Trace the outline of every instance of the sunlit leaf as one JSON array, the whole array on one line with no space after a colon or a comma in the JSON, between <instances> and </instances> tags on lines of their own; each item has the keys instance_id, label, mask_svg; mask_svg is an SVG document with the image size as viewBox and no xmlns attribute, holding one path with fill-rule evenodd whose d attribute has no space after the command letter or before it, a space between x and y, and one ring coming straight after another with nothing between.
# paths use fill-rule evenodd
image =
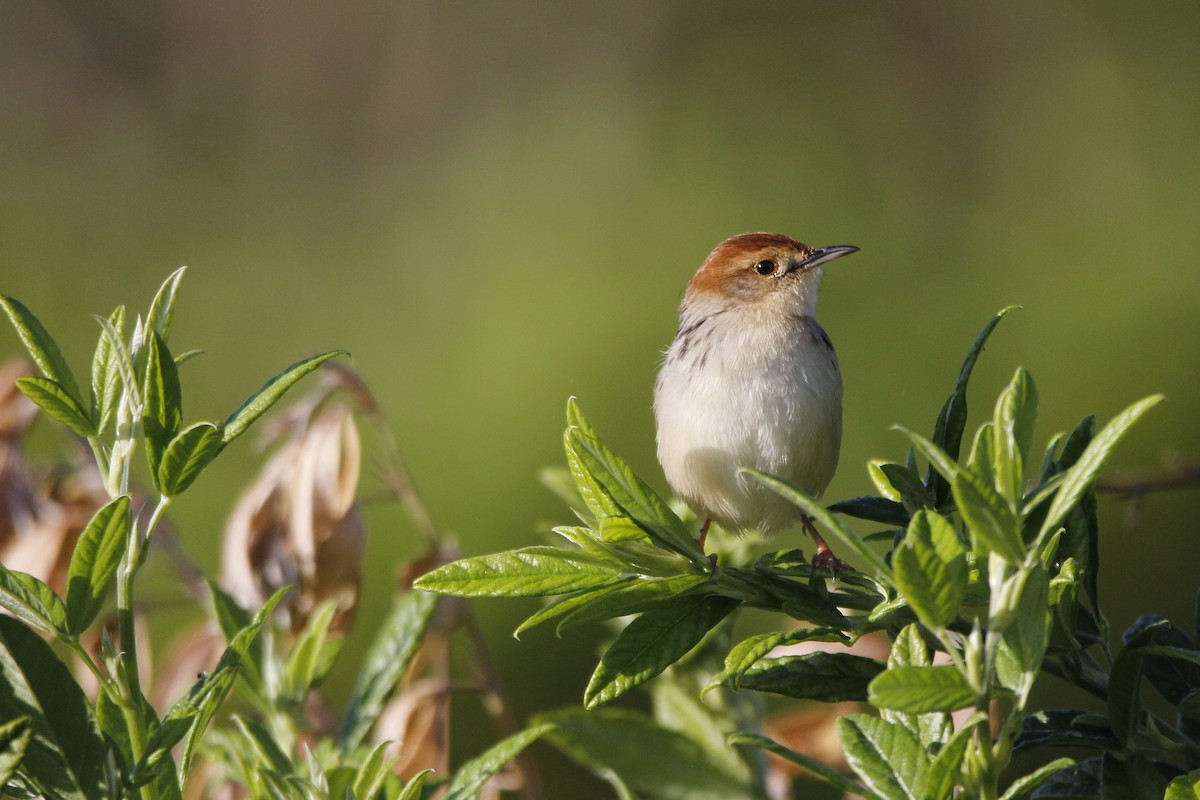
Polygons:
<instances>
[{"instance_id":1,"label":"sunlit leaf","mask_svg":"<svg viewBox=\"0 0 1200 800\"><path fill-rule=\"evenodd\" d=\"M724 668L710 679L710 686L725 685L734 690L741 688L741 680L745 673L773 650L779 647L810 641L827 642L838 642L848 645L850 641L846 634L832 628L810 627L754 635L740 642L730 650L724 661Z\"/></svg>"},{"instance_id":2,"label":"sunlit leaf","mask_svg":"<svg viewBox=\"0 0 1200 800\"><path fill-rule=\"evenodd\" d=\"M883 559L856 534L809 495L781 479L753 469L743 468L738 472L750 476L798 507L822 526L834 532L837 538L856 555L869 565L881 576L889 576L891 571Z\"/></svg>"},{"instance_id":3,"label":"sunlit leaf","mask_svg":"<svg viewBox=\"0 0 1200 800\"><path fill-rule=\"evenodd\" d=\"M153 300L146 321L146 327L159 335L164 341L168 339L174 315L174 309L179 287L187 268L181 266L169 276L160 287Z\"/></svg>"},{"instance_id":4,"label":"sunlit leaf","mask_svg":"<svg viewBox=\"0 0 1200 800\"><path fill-rule=\"evenodd\" d=\"M53 338L33 313L19 301L9 296L0 295L0 306L4 309L31 358L45 377L61 386L68 396L74 400L74 405L82 410L85 406L76 381L61 351Z\"/></svg>"},{"instance_id":5,"label":"sunlit leaf","mask_svg":"<svg viewBox=\"0 0 1200 800\"><path fill-rule=\"evenodd\" d=\"M414 584L416 588L427 591L466 597L535 596L563 594L613 583L625 577L610 565L578 551L544 546L534 546L521 549L459 560L438 568L420 577Z\"/></svg>"},{"instance_id":6,"label":"sunlit leaf","mask_svg":"<svg viewBox=\"0 0 1200 800\"><path fill-rule=\"evenodd\" d=\"M181 431L170 440L161 456L157 484L164 496L172 497L185 491L222 450L225 445L222 424L207 422L198 422Z\"/></svg>"},{"instance_id":7,"label":"sunlit leaf","mask_svg":"<svg viewBox=\"0 0 1200 800\"><path fill-rule=\"evenodd\" d=\"M924 797L928 759L923 748L913 734L903 727L863 714L853 714L839 719L837 725L841 742L850 766L869 789L887 800L910 800Z\"/></svg>"},{"instance_id":8,"label":"sunlit leaf","mask_svg":"<svg viewBox=\"0 0 1200 800\"><path fill-rule=\"evenodd\" d=\"M872 679L869 689L869 702L875 706L909 713L952 712L973 705L977 697L960 671L955 666L902 666L891 668Z\"/></svg>"},{"instance_id":9,"label":"sunlit leaf","mask_svg":"<svg viewBox=\"0 0 1200 800\"><path fill-rule=\"evenodd\" d=\"M1069 511L1092 484L1099 470L1123 435L1148 411L1162 400L1162 395L1153 395L1133 404L1120 413L1092 438L1077 461L1067 472L1062 484L1051 505L1041 529L1040 536L1045 536L1057 528Z\"/></svg>"},{"instance_id":10,"label":"sunlit leaf","mask_svg":"<svg viewBox=\"0 0 1200 800\"><path fill-rule=\"evenodd\" d=\"M911 514L921 509L934 507L934 500L917 474L906 467L896 464L885 463L880 465L879 469L884 473L891 485L901 496L905 509Z\"/></svg>"},{"instance_id":11,"label":"sunlit leaf","mask_svg":"<svg viewBox=\"0 0 1200 800\"><path fill-rule=\"evenodd\" d=\"M66 628L70 633L78 635L91 624L102 607L125 550L130 524L130 497L122 494L108 503L96 512L80 536L72 556L68 573L68 582Z\"/></svg>"},{"instance_id":12,"label":"sunlit leaf","mask_svg":"<svg viewBox=\"0 0 1200 800\"><path fill-rule=\"evenodd\" d=\"M692 595L665 601L638 617L622 630L602 656L585 692L585 707L590 709L604 705L657 675L695 647L705 635L739 605L737 601L721 596L696 596Z\"/></svg>"},{"instance_id":13,"label":"sunlit leaf","mask_svg":"<svg viewBox=\"0 0 1200 800\"><path fill-rule=\"evenodd\" d=\"M143 427L147 457L156 488L161 492L163 488L160 482L160 466L165 449L180 431L182 424L182 392L177 369L166 343L156 331L151 330L147 339L146 362L142 394L143 404Z\"/></svg>"},{"instance_id":14,"label":"sunlit leaf","mask_svg":"<svg viewBox=\"0 0 1200 800\"><path fill-rule=\"evenodd\" d=\"M1012 576L1015 582L1014 597L1016 604L1011 621L1003 633L996 661L997 674L1003 685L1022 693L1028 691L1041 666L1049 639L1050 623L1050 610L1048 600L1049 580L1046 568L1040 562Z\"/></svg>"},{"instance_id":15,"label":"sunlit leaf","mask_svg":"<svg viewBox=\"0 0 1200 800\"><path fill-rule=\"evenodd\" d=\"M51 587L32 575L9 569L0 562L0 606L7 610L17 618L37 629L55 636L66 629L66 607Z\"/></svg>"},{"instance_id":16,"label":"sunlit leaf","mask_svg":"<svg viewBox=\"0 0 1200 800\"><path fill-rule=\"evenodd\" d=\"M658 545L678 553L706 571L710 569L709 563L697 547L695 540L679 518L661 498L622 460L597 439L587 435L579 428L569 428L566 434L566 442L581 466L602 488L623 513L634 521Z\"/></svg>"},{"instance_id":17,"label":"sunlit leaf","mask_svg":"<svg viewBox=\"0 0 1200 800\"><path fill-rule=\"evenodd\" d=\"M305 359L294 364L270 379L251 396L224 421L223 441L227 444L240 436L252 424L276 403L295 383L327 361L340 355L349 355L343 350L335 350Z\"/></svg>"},{"instance_id":18,"label":"sunlit leaf","mask_svg":"<svg viewBox=\"0 0 1200 800\"><path fill-rule=\"evenodd\" d=\"M90 437L95 435L96 427L87 410L61 385L52 379L41 377L23 377L16 380L16 387L48 415L81 436Z\"/></svg>"},{"instance_id":19,"label":"sunlit leaf","mask_svg":"<svg viewBox=\"0 0 1200 800\"><path fill-rule=\"evenodd\" d=\"M960 470L952 480L952 491L960 514L967 524L976 551L995 551L1006 559L1009 563L1018 564L1024 560L1025 548L1021 539L1018 520L1012 509L993 487L985 483L977 476L966 470Z\"/></svg>"},{"instance_id":20,"label":"sunlit leaf","mask_svg":"<svg viewBox=\"0 0 1200 800\"><path fill-rule=\"evenodd\" d=\"M922 623L932 630L938 630L953 621L964 599L968 580L968 567L964 550L952 526L936 512L922 510L915 514L904 539L893 553L893 567L897 586Z\"/></svg>"},{"instance_id":21,"label":"sunlit leaf","mask_svg":"<svg viewBox=\"0 0 1200 800\"><path fill-rule=\"evenodd\" d=\"M96 423L97 434L102 434L106 431L114 416L121 387L120 369L117 363L118 355L112 345L110 337L102 332L98 339L92 362L91 381L92 416ZM125 308L119 305L107 320L120 337L124 333Z\"/></svg>"},{"instance_id":22,"label":"sunlit leaf","mask_svg":"<svg viewBox=\"0 0 1200 800\"><path fill-rule=\"evenodd\" d=\"M574 609L563 618L557 628L560 632L584 624L642 612L672 598L688 595L709 582L708 576L689 574L662 578L644 578L612 585L611 591L605 592L591 601Z\"/></svg>"}]
</instances>

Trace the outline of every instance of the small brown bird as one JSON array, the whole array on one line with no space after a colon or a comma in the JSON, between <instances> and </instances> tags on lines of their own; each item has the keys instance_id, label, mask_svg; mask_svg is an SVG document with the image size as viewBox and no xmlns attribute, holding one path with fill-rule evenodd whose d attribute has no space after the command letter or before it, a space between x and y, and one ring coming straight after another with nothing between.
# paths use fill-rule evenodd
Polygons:
<instances>
[{"instance_id":1,"label":"small brown bird","mask_svg":"<svg viewBox=\"0 0 1200 800\"><path fill-rule=\"evenodd\" d=\"M658 377L654 394L658 455L670 486L704 519L699 538L701 548L711 520L736 533L756 529L769 533L803 521L817 545L813 565L844 569L807 518L792 503L737 472L747 466L779 477L818 498L833 478L841 441L842 383L838 360L829 337L813 316L824 264L859 250L845 245L814 248L777 233L747 233L725 240L713 250L688 285L680 310L680 325Z\"/></svg>"}]
</instances>

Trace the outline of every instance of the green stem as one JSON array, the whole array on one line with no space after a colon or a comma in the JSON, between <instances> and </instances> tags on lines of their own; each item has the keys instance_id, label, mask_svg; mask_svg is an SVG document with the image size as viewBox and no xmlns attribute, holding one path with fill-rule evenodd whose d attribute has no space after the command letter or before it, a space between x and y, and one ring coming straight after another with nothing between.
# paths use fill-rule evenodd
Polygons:
<instances>
[{"instance_id":1,"label":"green stem","mask_svg":"<svg viewBox=\"0 0 1200 800\"><path fill-rule=\"evenodd\" d=\"M146 701L141 689L138 662L133 586L135 577L143 558L143 552L172 498L162 495L147 524L145 542L141 539L136 518L131 522L127 535L127 546L117 576L117 616L120 644L120 671L119 680L123 680L122 693L125 701L121 706L129 733L131 748L135 762L144 756L147 734L142 710ZM143 800L153 800L150 784L139 790Z\"/></svg>"}]
</instances>

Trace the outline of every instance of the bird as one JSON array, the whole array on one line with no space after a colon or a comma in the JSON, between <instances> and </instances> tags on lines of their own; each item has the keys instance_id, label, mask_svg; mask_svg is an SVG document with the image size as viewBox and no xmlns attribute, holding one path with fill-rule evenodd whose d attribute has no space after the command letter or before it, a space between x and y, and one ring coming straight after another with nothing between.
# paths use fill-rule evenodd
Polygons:
<instances>
[{"instance_id":1,"label":"bird","mask_svg":"<svg viewBox=\"0 0 1200 800\"><path fill-rule=\"evenodd\" d=\"M849 244L814 248L782 234L759 232L732 236L716 246L689 282L680 305L678 332L667 350L655 384L653 406L656 420L657 454L669 486L703 519L696 541L702 552L711 522L738 534L757 529L768 534L803 523L817 546L812 565L836 571L851 568L834 555L813 524L793 504L739 471L746 466L781 478L818 499L834 475L840 453L843 385L838 359L829 336L813 316L826 264L860 249Z\"/></svg>"}]
</instances>

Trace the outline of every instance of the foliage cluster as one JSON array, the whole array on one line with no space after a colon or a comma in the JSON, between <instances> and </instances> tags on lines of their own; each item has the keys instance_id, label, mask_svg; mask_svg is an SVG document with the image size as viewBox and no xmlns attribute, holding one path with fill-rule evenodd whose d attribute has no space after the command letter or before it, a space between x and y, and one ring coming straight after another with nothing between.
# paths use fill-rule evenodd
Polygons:
<instances>
[{"instance_id":1,"label":"foliage cluster","mask_svg":"<svg viewBox=\"0 0 1200 800\"><path fill-rule=\"evenodd\" d=\"M744 477L781 494L822 527L859 569L831 576L793 549L757 555L750 543L713 531L719 553L707 557L697 546L688 510L661 498L606 445L572 400L564 442L569 470L548 480L576 510L577 523L554 528L557 542L443 563L420 577L379 627L343 715L334 726L316 726L308 710L340 651L335 602L320 603L286 630L270 619L289 589L276 587L260 608L247 608L210 580L211 614L224 639L220 658L160 714L141 687L134 603L137 581L169 504L296 383L339 352L304 359L270 380L224 420L184 424L180 366L195 353L174 354L167 344L182 271L171 276L128 334L124 307L103 318L86 394L50 334L22 303L0 295L0 302L41 375L18 380L19 391L88 443L108 498L90 519L73 550L64 593L39 577L0 565L0 786L9 797L175 799L205 793L190 780L201 762L217 765L242 796L257 798L465 798L478 796L508 763L540 737L609 783L619 797L730 799L779 797L778 763L789 762L840 790L876 800L919 798L1196 798L1200 779L1200 634L1150 616L1137 621L1114 656L1099 601L1099 538L1094 481L1120 439L1160 398L1139 400L1098 430L1093 417L1033 450L1039 396L1032 376L1019 368L965 448L968 385L976 360L1007 309L991 319L972 345L929 436L903 429L911 445L903 463L871 462L868 472L879 493L824 506L773 476L747 470ZM439 613L464 607L437 594L465 597L550 597L516 632L553 620L559 632L592 622L613 630L577 708L548 711L453 772L398 775L392 744L372 736L377 722L438 628ZM763 733L768 697L866 704L835 722L850 775ZM1097 697L1101 711L1033 708L1032 688L1044 674ZM740 637L735 622L748 608L768 612L782 629ZM614 708L612 703L638 687L650 692L650 712ZM155 500L144 503L133 476L139 448ZM878 658L857 646L872 639L887 641L888 655ZM70 669L80 663L98 687L90 694ZM863 537L844 521L848 516L879 527ZM98 622L115 605L116 636ZM233 715L222 708L236 686L240 707ZM1034 769L1013 770L1014 757L1028 754ZM1050 757L1051 749L1064 747L1080 757ZM1160 695L1157 705L1143 701L1146 686ZM100 627L98 650L86 637Z\"/></svg>"}]
</instances>

